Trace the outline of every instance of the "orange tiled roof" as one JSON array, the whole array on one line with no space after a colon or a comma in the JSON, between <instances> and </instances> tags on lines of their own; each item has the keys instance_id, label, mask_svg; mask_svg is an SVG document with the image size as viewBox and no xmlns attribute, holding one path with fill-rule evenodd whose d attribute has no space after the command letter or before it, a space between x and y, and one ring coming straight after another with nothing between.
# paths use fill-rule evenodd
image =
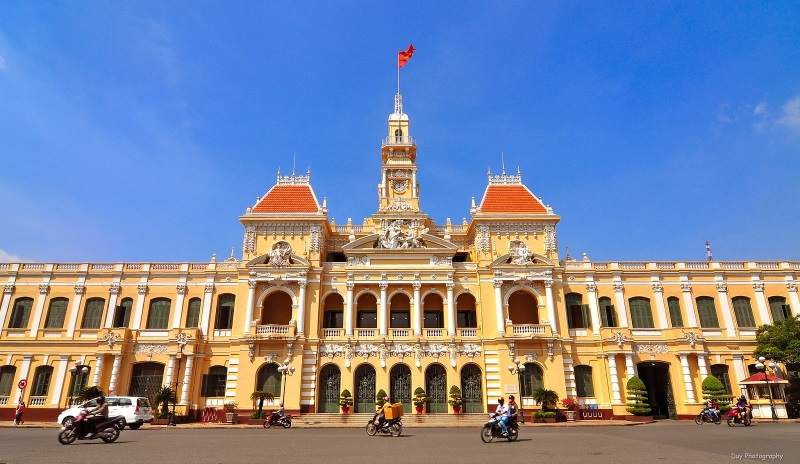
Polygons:
<instances>
[{"instance_id":1,"label":"orange tiled roof","mask_svg":"<svg viewBox=\"0 0 800 464\"><path fill-rule=\"evenodd\" d=\"M252 210L255 213L317 213L319 208L312 190L309 185L275 185L270 190Z\"/></svg>"},{"instance_id":2,"label":"orange tiled roof","mask_svg":"<svg viewBox=\"0 0 800 464\"><path fill-rule=\"evenodd\" d=\"M542 204L524 185L489 185L482 200L480 210L484 213L547 213L547 209Z\"/></svg>"}]
</instances>

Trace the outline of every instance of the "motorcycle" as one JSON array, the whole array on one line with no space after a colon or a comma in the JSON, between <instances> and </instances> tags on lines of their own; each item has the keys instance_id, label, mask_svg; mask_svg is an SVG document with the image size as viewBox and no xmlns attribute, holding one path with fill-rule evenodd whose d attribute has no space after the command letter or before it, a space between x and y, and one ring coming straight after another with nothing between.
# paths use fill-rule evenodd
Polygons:
<instances>
[{"instance_id":1,"label":"motorcycle","mask_svg":"<svg viewBox=\"0 0 800 464\"><path fill-rule=\"evenodd\" d=\"M721 423L721 416L715 412L709 413L708 407L704 407L700 413L694 418L695 424L701 425L706 422L711 423L718 425Z\"/></svg>"},{"instance_id":2,"label":"motorcycle","mask_svg":"<svg viewBox=\"0 0 800 464\"><path fill-rule=\"evenodd\" d=\"M502 435L502 428L497 418L497 413L490 413L490 420L483 425L481 432L481 438L484 443L490 443L495 438L505 438L510 442L516 441L518 437L519 429L516 416L511 416L506 424L507 430L507 435Z\"/></svg>"},{"instance_id":3,"label":"motorcycle","mask_svg":"<svg viewBox=\"0 0 800 464\"><path fill-rule=\"evenodd\" d=\"M292 419L291 415L278 416L277 411L273 411L273 412L269 414L263 424L264 429L268 429L274 426L281 426L287 429L291 427L292 423Z\"/></svg>"},{"instance_id":4,"label":"motorcycle","mask_svg":"<svg viewBox=\"0 0 800 464\"><path fill-rule=\"evenodd\" d=\"M93 425L88 419L88 409L85 409L79 413L75 419L64 426L59 433L58 440L61 444L66 445L73 443L76 439L85 440L95 439L99 438L106 443L111 443L117 440L125 423L124 416L120 416L110 417ZM83 430L86 428L90 430Z\"/></svg>"},{"instance_id":5,"label":"motorcycle","mask_svg":"<svg viewBox=\"0 0 800 464\"><path fill-rule=\"evenodd\" d=\"M732 427L736 424L742 424L745 426L750 426L752 422L747 406L740 407L733 405L730 410L727 419L727 425Z\"/></svg>"},{"instance_id":6,"label":"motorcycle","mask_svg":"<svg viewBox=\"0 0 800 464\"><path fill-rule=\"evenodd\" d=\"M373 419L368 422L366 426L366 433L371 436L375 436L379 432L383 434L388 434L392 436L399 437L402 431L402 425L401 416L393 419L385 420L381 426L375 425L378 420L379 413L376 413L373 417Z\"/></svg>"}]
</instances>

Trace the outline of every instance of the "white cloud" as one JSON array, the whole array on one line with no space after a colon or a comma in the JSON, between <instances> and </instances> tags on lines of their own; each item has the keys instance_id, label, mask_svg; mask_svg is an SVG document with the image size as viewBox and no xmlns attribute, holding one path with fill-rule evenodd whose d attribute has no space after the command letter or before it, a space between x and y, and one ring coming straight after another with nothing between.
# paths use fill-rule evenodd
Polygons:
<instances>
[{"instance_id":1,"label":"white cloud","mask_svg":"<svg viewBox=\"0 0 800 464\"><path fill-rule=\"evenodd\" d=\"M800 130L800 97L796 97L788 101L783 107L783 116L776 123L787 126L791 128Z\"/></svg>"},{"instance_id":2,"label":"white cloud","mask_svg":"<svg viewBox=\"0 0 800 464\"><path fill-rule=\"evenodd\" d=\"M760 102L755 108L753 112L754 115L762 116L766 116L768 113L768 106L766 102Z\"/></svg>"},{"instance_id":3,"label":"white cloud","mask_svg":"<svg viewBox=\"0 0 800 464\"><path fill-rule=\"evenodd\" d=\"M754 129L758 132L763 132L766 130L768 123L767 119L769 115L768 106L766 102L761 102L753 109L753 114L755 121L753 124Z\"/></svg>"},{"instance_id":4,"label":"white cloud","mask_svg":"<svg viewBox=\"0 0 800 464\"><path fill-rule=\"evenodd\" d=\"M0 248L0 262L13 263L29 262L33 262L32 260L24 259L16 255L8 253Z\"/></svg>"},{"instance_id":5,"label":"white cloud","mask_svg":"<svg viewBox=\"0 0 800 464\"><path fill-rule=\"evenodd\" d=\"M6 65L6 62L2 55L0 55L0 70L5 69Z\"/></svg>"}]
</instances>

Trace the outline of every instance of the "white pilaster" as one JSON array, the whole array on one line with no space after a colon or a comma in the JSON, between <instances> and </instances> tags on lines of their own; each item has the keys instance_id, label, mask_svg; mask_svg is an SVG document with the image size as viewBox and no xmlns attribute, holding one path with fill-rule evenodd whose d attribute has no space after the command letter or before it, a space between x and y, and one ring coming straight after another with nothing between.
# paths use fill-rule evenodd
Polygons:
<instances>
[{"instance_id":1,"label":"white pilaster","mask_svg":"<svg viewBox=\"0 0 800 464\"><path fill-rule=\"evenodd\" d=\"M247 334L250 332L251 321L256 319L254 312L255 298L255 293L257 285L257 281L250 279L248 282L248 292L244 333Z\"/></svg>"},{"instance_id":2,"label":"white pilaster","mask_svg":"<svg viewBox=\"0 0 800 464\"><path fill-rule=\"evenodd\" d=\"M181 404L187 404L188 402L189 390L191 382L191 378L193 369L193 365L194 355L187 355L186 367L181 391L181 395L180 400Z\"/></svg>"},{"instance_id":3,"label":"white pilaster","mask_svg":"<svg viewBox=\"0 0 800 464\"><path fill-rule=\"evenodd\" d=\"M787 281L786 285L788 290L789 294L790 303L792 308L792 313L796 316L800 316L800 299L798 296L798 291L796 283L791 275L787 275L786 279Z\"/></svg>"},{"instance_id":4,"label":"white pilaster","mask_svg":"<svg viewBox=\"0 0 800 464\"><path fill-rule=\"evenodd\" d=\"M634 376L636 375L635 368L633 362L633 357L632 353L625 353L625 359L627 379L629 380Z\"/></svg>"},{"instance_id":5,"label":"white pilaster","mask_svg":"<svg viewBox=\"0 0 800 464\"><path fill-rule=\"evenodd\" d=\"M164 380L164 384L171 387L173 383L173 379L175 375L174 371L175 367L176 355L172 354L169 357L166 372L166 376Z\"/></svg>"},{"instance_id":6,"label":"white pilaster","mask_svg":"<svg viewBox=\"0 0 800 464\"><path fill-rule=\"evenodd\" d=\"M454 290L455 284L451 282L446 283L447 295L447 327L449 336L456 336L456 321L454 295Z\"/></svg>"},{"instance_id":7,"label":"white pilaster","mask_svg":"<svg viewBox=\"0 0 800 464\"><path fill-rule=\"evenodd\" d=\"M502 281L496 279L493 283L495 298L496 317L497 329L498 335L505 335L505 320L503 308L502 293L501 286L502 288Z\"/></svg>"},{"instance_id":8,"label":"white pilaster","mask_svg":"<svg viewBox=\"0 0 800 464\"><path fill-rule=\"evenodd\" d=\"M698 320L692 296L692 291L691 284L688 283L688 276L681 275L681 282L682 293L688 321L688 328L698 328Z\"/></svg>"},{"instance_id":9,"label":"white pilaster","mask_svg":"<svg viewBox=\"0 0 800 464\"><path fill-rule=\"evenodd\" d=\"M621 276L614 276L614 281L613 285L615 296L615 303L620 327L630 328L629 327L627 305L624 296L624 287L621 281Z\"/></svg>"},{"instance_id":10,"label":"white pilaster","mask_svg":"<svg viewBox=\"0 0 800 464\"><path fill-rule=\"evenodd\" d=\"M63 391L63 387L67 372L67 368L69 361L69 355L60 355L57 373L55 377L56 382L54 387L50 405L53 406L59 406Z\"/></svg>"},{"instance_id":11,"label":"white pilaster","mask_svg":"<svg viewBox=\"0 0 800 464\"><path fill-rule=\"evenodd\" d=\"M71 306L69 320L67 327L67 332L66 334L67 338L71 338L74 334L77 325L77 321L83 295L85 291L84 283L85 281L85 277L79 277L78 282L74 288L75 296Z\"/></svg>"},{"instance_id":12,"label":"white pilaster","mask_svg":"<svg viewBox=\"0 0 800 464\"><path fill-rule=\"evenodd\" d=\"M108 304L106 310L106 317L103 328L112 328L119 294L121 290L120 285L120 277L114 277L114 282L110 285L109 292L109 297Z\"/></svg>"},{"instance_id":13,"label":"white pilaster","mask_svg":"<svg viewBox=\"0 0 800 464\"><path fill-rule=\"evenodd\" d=\"M122 357L122 355L115 355L114 359L109 387L109 394L116 393L116 387L120 369Z\"/></svg>"},{"instance_id":14,"label":"white pilaster","mask_svg":"<svg viewBox=\"0 0 800 464\"><path fill-rule=\"evenodd\" d=\"M134 330L138 330L141 328L141 324L143 316L143 310L146 298L147 290L147 276L142 276L137 289L137 295L131 328Z\"/></svg>"},{"instance_id":15,"label":"white pilaster","mask_svg":"<svg viewBox=\"0 0 800 464\"><path fill-rule=\"evenodd\" d=\"M214 289L214 285L213 276L209 276L206 280L201 317L201 332L203 337L207 337L209 332L211 311Z\"/></svg>"},{"instance_id":16,"label":"white pilaster","mask_svg":"<svg viewBox=\"0 0 800 464\"><path fill-rule=\"evenodd\" d=\"M34 310L33 318L30 330L30 336L35 339L39 328L49 288L49 277L45 277L43 283L39 287L39 298L37 299L36 306Z\"/></svg>"},{"instance_id":17,"label":"white pilaster","mask_svg":"<svg viewBox=\"0 0 800 464\"><path fill-rule=\"evenodd\" d=\"M735 337L736 333L735 326L733 321L731 309L727 293L727 285L722 281L723 277L718 274L716 286L721 307L721 311L726 328L726 334L730 337Z\"/></svg>"},{"instance_id":18,"label":"white pilaster","mask_svg":"<svg viewBox=\"0 0 800 464\"><path fill-rule=\"evenodd\" d=\"M658 320L658 328L663 329L669 328L669 321L663 293L663 288L658 276L652 276L652 285L657 312Z\"/></svg>"},{"instance_id":19,"label":"white pilaster","mask_svg":"<svg viewBox=\"0 0 800 464\"><path fill-rule=\"evenodd\" d=\"M596 289L596 285L593 281L592 276L587 276L587 281L586 286L588 302L590 310L591 324L593 329L593 333L596 337L600 335L601 319L599 312Z\"/></svg>"},{"instance_id":20,"label":"white pilaster","mask_svg":"<svg viewBox=\"0 0 800 464\"><path fill-rule=\"evenodd\" d=\"M704 353L697 353L698 369L700 375L701 381L705 379L709 374L706 359L707 355Z\"/></svg>"},{"instance_id":21,"label":"white pilaster","mask_svg":"<svg viewBox=\"0 0 800 464\"><path fill-rule=\"evenodd\" d=\"M679 354L679 357L682 370L683 378L687 396L687 403L695 403L696 399L694 389L692 378L690 371L687 354Z\"/></svg>"},{"instance_id":22,"label":"white pilaster","mask_svg":"<svg viewBox=\"0 0 800 464\"><path fill-rule=\"evenodd\" d=\"M305 279L298 282L300 288L299 293L298 303L297 326L297 334L300 335L304 334L306 306L306 292L308 283Z\"/></svg>"},{"instance_id":23,"label":"white pilaster","mask_svg":"<svg viewBox=\"0 0 800 464\"><path fill-rule=\"evenodd\" d=\"M764 284L760 280L757 275L753 275L753 284L754 294L759 315L760 321L759 325L770 324L771 320L767 302L764 292Z\"/></svg>"},{"instance_id":24,"label":"white pilaster","mask_svg":"<svg viewBox=\"0 0 800 464\"><path fill-rule=\"evenodd\" d=\"M413 327L415 336L421 336L422 332L422 311L421 306L420 295L421 283L419 282L412 283L414 303L414 322Z\"/></svg>"},{"instance_id":25,"label":"white pilaster","mask_svg":"<svg viewBox=\"0 0 800 464\"><path fill-rule=\"evenodd\" d=\"M736 376L735 381L737 385L748 377L746 373L747 372L744 360L744 355L738 354L732 355L734 362L734 369ZM739 396L734 390L733 394Z\"/></svg>"},{"instance_id":26,"label":"white pilaster","mask_svg":"<svg viewBox=\"0 0 800 464\"><path fill-rule=\"evenodd\" d=\"M14 285L15 277L11 276L13 277L9 277L8 283L4 285L3 293L2 304L0 304L0 327L5 327L5 320L7 315L11 300L14 289Z\"/></svg>"},{"instance_id":27,"label":"white pilaster","mask_svg":"<svg viewBox=\"0 0 800 464\"><path fill-rule=\"evenodd\" d=\"M354 282L347 282L347 295L345 319L345 332L346 336L352 336L354 329L354 300Z\"/></svg>"},{"instance_id":28,"label":"white pilaster","mask_svg":"<svg viewBox=\"0 0 800 464\"><path fill-rule=\"evenodd\" d=\"M388 283L386 282L379 283L380 293L380 304L378 317L379 327L380 331L379 332L380 336L388 336L388 320L387 295Z\"/></svg>"},{"instance_id":29,"label":"white pilaster","mask_svg":"<svg viewBox=\"0 0 800 464\"><path fill-rule=\"evenodd\" d=\"M96 365L94 370L94 374L92 384L92 386L100 386L102 379L102 375L104 364L104 360L105 356L102 354L96 354Z\"/></svg>"},{"instance_id":30,"label":"white pilaster","mask_svg":"<svg viewBox=\"0 0 800 464\"><path fill-rule=\"evenodd\" d=\"M616 354L610 353L612 354L608 354L609 368L609 374L611 383L612 391L612 398L614 403L622 403L620 392L619 380L616 362Z\"/></svg>"},{"instance_id":31,"label":"white pilaster","mask_svg":"<svg viewBox=\"0 0 800 464\"><path fill-rule=\"evenodd\" d=\"M32 357L32 355L23 355L23 360L19 374L18 379L27 379L30 372L30 368ZM23 390L18 389L16 384L11 387L15 390L13 404L16 405L20 401Z\"/></svg>"},{"instance_id":32,"label":"white pilaster","mask_svg":"<svg viewBox=\"0 0 800 464\"><path fill-rule=\"evenodd\" d=\"M173 316L172 323L172 328L176 329L181 327L181 322L183 315L185 296L187 292L186 281L186 277L182 276L180 281L176 288L176 299Z\"/></svg>"},{"instance_id":33,"label":"white pilaster","mask_svg":"<svg viewBox=\"0 0 800 464\"><path fill-rule=\"evenodd\" d=\"M558 329L556 309L552 287L554 283L552 279L547 279L544 281L547 304L549 322L554 335L558 333Z\"/></svg>"}]
</instances>

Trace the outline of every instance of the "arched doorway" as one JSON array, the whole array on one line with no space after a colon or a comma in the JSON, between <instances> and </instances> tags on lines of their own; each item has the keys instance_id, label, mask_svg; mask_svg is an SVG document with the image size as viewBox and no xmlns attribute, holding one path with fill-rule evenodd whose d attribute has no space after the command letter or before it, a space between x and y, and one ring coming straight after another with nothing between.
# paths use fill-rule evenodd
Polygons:
<instances>
[{"instance_id":1,"label":"arched doorway","mask_svg":"<svg viewBox=\"0 0 800 464\"><path fill-rule=\"evenodd\" d=\"M391 369L390 376L390 399L393 403L402 402L404 413L411 413L411 372L408 366L404 364L397 364Z\"/></svg>"},{"instance_id":2,"label":"arched doorway","mask_svg":"<svg viewBox=\"0 0 800 464\"><path fill-rule=\"evenodd\" d=\"M525 291L516 291L508 298L508 316L515 325L520 324L539 324L538 303L537 299L531 294Z\"/></svg>"},{"instance_id":3,"label":"arched doorway","mask_svg":"<svg viewBox=\"0 0 800 464\"><path fill-rule=\"evenodd\" d=\"M643 362L637 364L637 369L638 375L644 383L648 393L648 397L652 412L653 418L668 419L677 419L677 411L672 390L671 379L669 373L669 364L660 362Z\"/></svg>"},{"instance_id":4,"label":"arched doorway","mask_svg":"<svg viewBox=\"0 0 800 464\"><path fill-rule=\"evenodd\" d=\"M375 388L376 380L376 373L374 367L368 364L363 364L357 368L355 375L355 397L354 399L355 413L373 413L375 409L376 392Z\"/></svg>"},{"instance_id":5,"label":"arched doorway","mask_svg":"<svg viewBox=\"0 0 800 464\"><path fill-rule=\"evenodd\" d=\"M339 413L339 405L341 377L341 373L339 367L333 364L327 364L321 371L319 375L319 389L318 412L323 413Z\"/></svg>"},{"instance_id":6,"label":"arched doorway","mask_svg":"<svg viewBox=\"0 0 800 464\"><path fill-rule=\"evenodd\" d=\"M155 395L164 385L163 381L164 365L160 363L152 362L142 362L134 365L132 369L131 381L128 395L133 396L146 397L152 400Z\"/></svg>"},{"instance_id":7,"label":"arched doorway","mask_svg":"<svg viewBox=\"0 0 800 464\"><path fill-rule=\"evenodd\" d=\"M431 364L426 371L426 392L429 396L428 413L448 413L447 392L447 378L445 368L439 364Z\"/></svg>"},{"instance_id":8,"label":"arched doorway","mask_svg":"<svg viewBox=\"0 0 800 464\"><path fill-rule=\"evenodd\" d=\"M480 368L473 364L466 364L461 371L461 384L463 404L462 405L462 411L465 413L484 413L482 399L483 399L482 390L482 378Z\"/></svg>"}]
</instances>

